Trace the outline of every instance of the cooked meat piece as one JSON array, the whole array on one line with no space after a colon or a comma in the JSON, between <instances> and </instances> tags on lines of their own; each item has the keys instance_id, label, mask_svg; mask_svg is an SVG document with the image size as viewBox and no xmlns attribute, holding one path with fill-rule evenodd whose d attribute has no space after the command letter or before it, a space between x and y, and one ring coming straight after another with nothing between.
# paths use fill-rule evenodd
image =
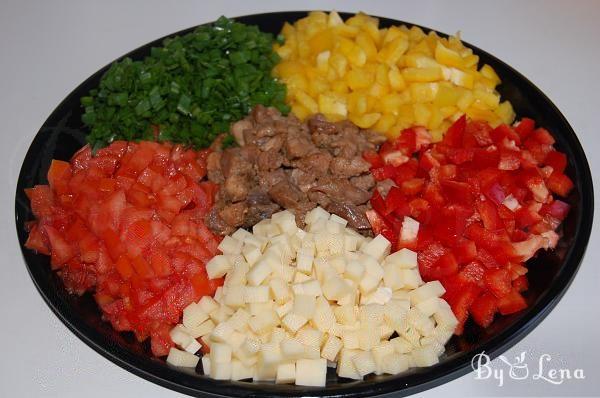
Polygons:
<instances>
[{"instance_id":1,"label":"cooked meat piece","mask_svg":"<svg viewBox=\"0 0 600 398\"><path fill-rule=\"evenodd\" d=\"M255 134L257 138L261 138L270 137L276 135L276 131L270 123L266 123L268 124L261 124L255 127Z\"/></svg>"},{"instance_id":2,"label":"cooked meat piece","mask_svg":"<svg viewBox=\"0 0 600 398\"><path fill-rule=\"evenodd\" d=\"M255 187L250 190L247 196L247 202L250 207L260 205L268 205L273 203L267 191L266 191L259 187Z\"/></svg>"},{"instance_id":3,"label":"cooked meat piece","mask_svg":"<svg viewBox=\"0 0 600 398\"><path fill-rule=\"evenodd\" d=\"M331 140L327 145L330 150L334 156L349 159L353 158L357 155L361 155L358 150L358 146L356 142L349 140L345 136L341 135Z\"/></svg>"},{"instance_id":4,"label":"cooked meat piece","mask_svg":"<svg viewBox=\"0 0 600 398\"><path fill-rule=\"evenodd\" d=\"M220 184L224 182L224 177L221 168L221 160L222 152L211 152L207 158L207 174L210 181Z\"/></svg>"},{"instance_id":5,"label":"cooked meat piece","mask_svg":"<svg viewBox=\"0 0 600 398\"><path fill-rule=\"evenodd\" d=\"M281 181L286 179L285 173L283 169L277 169L270 172L261 172L258 176L258 181L261 189L268 191L271 187L275 185Z\"/></svg>"},{"instance_id":6,"label":"cooked meat piece","mask_svg":"<svg viewBox=\"0 0 600 398\"><path fill-rule=\"evenodd\" d=\"M271 198L274 202L278 204L282 207L288 209L296 208L300 203L306 201L307 197L298 187L290 183L286 178L269 189L269 194Z\"/></svg>"},{"instance_id":7,"label":"cooked meat piece","mask_svg":"<svg viewBox=\"0 0 600 398\"><path fill-rule=\"evenodd\" d=\"M328 173L330 164L332 157L328 152L323 151L319 151L298 160L292 163L294 167L296 167L308 173L312 174L316 177L323 176Z\"/></svg>"},{"instance_id":8,"label":"cooked meat piece","mask_svg":"<svg viewBox=\"0 0 600 398\"><path fill-rule=\"evenodd\" d=\"M249 190L251 181L247 175L241 174L235 174L226 178L224 182L222 187L225 199L233 203L245 200Z\"/></svg>"},{"instance_id":9,"label":"cooked meat piece","mask_svg":"<svg viewBox=\"0 0 600 398\"><path fill-rule=\"evenodd\" d=\"M368 173L363 175L350 178L350 182L355 186L359 188L367 191L371 191L375 185L375 180L372 174Z\"/></svg>"},{"instance_id":10,"label":"cooked meat piece","mask_svg":"<svg viewBox=\"0 0 600 398\"><path fill-rule=\"evenodd\" d=\"M241 146L245 146L244 132L253 128L252 122L246 119L243 119L231 125L231 132L237 143Z\"/></svg>"},{"instance_id":11,"label":"cooked meat piece","mask_svg":"<svg viewBox=\"0 0 600 398\"><path fill-rule=\"evenodd\" d=\"M268 122L271 118L276 117L280 117L281 115L279 111L275 108L271 107L267 108L262 105L256 105L251 112L251 117L258 123L263 123Z\"/></svg>"},{"instance_id":12,"label":"cooked meat piece","mask_svg":"<svg viewBox=\"0 0 600 398\"><path fill-rule=\"evenodd\" d=\"M339 216L343 218L348 221L349 226L359 230L366 229L370 229L370 224L365 214L366 210L366 206L357 206L345 203L331 202L326 208L326 210Z\"/></svg>"},{"instance_id":13,"label":"cooked meat piece","mask_svg":"<svg viewBox=\"0 0 600 398\"><path fill-rule=\"evenodd\" d=\"M328 195L320 191L310 190L307 194L310 201L317 204L323 208L327 208L331 202L331 200Z\"/></svg>"},{"instance_id":14,"label":"cooked meat piece","mask_svg":"<svg viewBox=\"0 0 600 398\"><path fill-rule=\"evenodd\" d=\"M298 129L293 127L288 131L287 138L285 144L285 148L286 156L290 159L294 159L302 157L312 152L314 152L315 148L311 140L309 135L303 133Z\"/></svg>"},{"instance_id":15,"label":"cooked meat piece","mask_svg":"<svg viewBox=\"0 0 600 398\"><path fill-rule=\"evenodd\" d=\"M244 222L243 227L251 229L255 224L264 219L271 217L273 214L281 209L279 205L271 202L270 204L262 204L253 206L249 206L246 213Z\"/></svg>"},{"instance_id":16,"label":"cooked meat piece","mask_svg":"<svg viewBox=\"0 0 600 398\"><path fill-rule=\"evenodd\" d=\"M256 145L263 151L276 151L276 152L280 151L284 144L285 139L283 135L279 134L274 136L258 138L256 141Z\"/></svg>"},{"instance_id":17,"label":"cooked meat piece","mask_svg":"<svg viewBox=\"0 0 600 398\"><path fill-rule=\"evenodd\" d=\"M211 145L210 148L212 151L221 152L223 148L223 140L225 139L226 135L227 134L219 134L221 135L217 136Z\"/></svg>"},{"instance_id":18,"label":"cooked meat piece","mask_svg":"<svg viewBox=\"0 0 600 398\"><path fill-rule=\"evenodd\" d=\"M252 164L246 159L245 152L240 148L230 148L223 152L221 158L221 166L222 172L225 178L227 178L232 175L247 174L252 171Z\"/></svg>"},{"instance_id":19,"label":"cooked meat piece","mask_svg":"<svg viewBox=\"0 0 600 398\"><path fill-rule=\"evenodd\" d=\"M308 173L300 169L293 169L290 174L290 178L292 183L299 187L300 191L307 192L315 184L316 178L314 174Z\"/></svg>"},{"instance_id":20,"label":"cooked meat piece","mask_svg":"<svg viewBox=\"0 0 600 398\"><path fill-rule=\"evenodd\" d=\"M296 208L290 210L295 214L296 222L297 226L301 228L304 228L305 224L304 220L307 212L313 209L317 205L313 202L311 201L307 201L299 204Z\"/></svg>"},{"instance_id":21,"label":"cooked meat piece","mask_svg":"<svg viewBox=\"0 0 600 398\"><path fill-rule=\"evenodd\" d=\"M279 151L265 151L261 152L258 158L258 169L261 171L269 171L277 169L282 166L283 156Z\"/></svg>"},{"instance_id":22,"label":"cooked meat piece","mask_svg":"<svg viewBox=\"0 0 600 398\"><path fill-rule=\"evenodd\" d=\"M225 223L223 219L219 215L219 210L217 206L216 206L206 215L205 222L208 228L209 228L214 232L220 235L226 235L231 233L235 228Z\"/></svg>"},{"instance_id":23,"label":"cooked meat piece","mask_svg":"<svg viewBox=\"0 0 600 398\"><path fill-rule=\"evenodd\" d=\"M331 171L334 176L343 177L353 177L358 176L369 171L371 164L365 160L360 156L356 156L350 159L339 157L333 158L330 164Z\"/></svg>"},{"instance_id":24,"label":"cooked meat piece","mask_svg":"<svg viewBox=\"0 0 600 398\"><path fill-rule=\"evenodd\" d=\"M345 179L325 177L325 178L320 179L315 187L311 188L311 191L316 191L324 193L334 202L347 203L358 205L366 203L370 199L371 195L368 191L359 188L351 184L349 180Z\"/></svg>"},{"instance_id":25,"label":"cooked meat piece","mask_svg":"<svg viewBox=\"0 0 600 398\"><path fill-rule=\"evenodd\" d=\"M247 210L247 206L246 202L240 202L227 205L219 211L219 215L222 220L227 224L232 227L237 227L241 226L244 222L245 214Z\"/></svg>"},{"instance_id":26,"label":"cooked meat piece","mask_svg":"<svg viewBox=\"0 0 600 398\"><path fill-rule=\"evenodd\" d=\"M334 134L337 132L337 128L336 124L328 122L325 117L325 116L321 114L317 114L312 117L308 120L308 126L311 133L319 133Z\"/></svg>"},{"instance_id":27,"label":"cooked meat piece","mask_svg":"<svg viewBox=\"0 0 600 398\"><path fill-rule=\"evenodd\" d=\"M392 187L396 185L394 181L390 179L388 179L377 182L376 187L382 197L385 198Z\"/></svg>"}]
</instances>

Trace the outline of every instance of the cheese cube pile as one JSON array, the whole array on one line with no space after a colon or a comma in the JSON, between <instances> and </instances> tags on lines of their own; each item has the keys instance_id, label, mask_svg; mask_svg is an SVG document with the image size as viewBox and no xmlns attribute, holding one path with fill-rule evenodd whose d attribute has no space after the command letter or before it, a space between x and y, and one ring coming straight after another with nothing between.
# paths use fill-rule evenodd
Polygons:
<instances>
[{"instance_id":1,"label":"cheese cube pile","mask_svg":"<svg viewBox=\"0 0 600 398\"><path fill-rule=\"evenodd\" d=\"M310 386L325 386L327 367L335 367L339 377L361 379L369 374L397 374L411 367L430 366L437 363L458 322L449 306L441 297L446 291L438 281L424 283L419 275L416 253L406 249L390 254L391 243L382 236L367 238L346 227L346 221L318 207L307 213L305 230L297 228L293 213L282 211L255 225L252 233L241 229L223 240L219 247L222 253L213 258L206 266L210 278L225 277L224 285L218 289L213 298L205 297L184 309L183 323L171 330L171 338L179 348L172 348L166 362L176 366L195 367L200 359L194 355L199 349L198 339L210 348L210 353L201 357L205 375L218 380L240 380L249 379Z\"/></svg>"}]
</instances>

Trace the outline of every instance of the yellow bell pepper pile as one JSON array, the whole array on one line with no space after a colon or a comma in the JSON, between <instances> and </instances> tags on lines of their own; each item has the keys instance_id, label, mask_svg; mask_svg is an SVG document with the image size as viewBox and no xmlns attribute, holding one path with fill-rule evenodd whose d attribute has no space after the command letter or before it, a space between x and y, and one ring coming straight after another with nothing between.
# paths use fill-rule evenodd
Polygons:
<instances>
[{"instance_id":1,"label":"yellow bell pepper pile","mask_svg":"<svg viewBox=\"0 0 600 398\"><path fill-rule=\"evenodd\" d=\"M361 13L343 21L337 12L313 12L293 24L286 23L281 32L286 42L274 46L282 61L274 69L274 75L287 84L287 101L291 106L292 112L301 119L316 113L323 113L331 121L348 119L362 128L368 128L394 138L406 127L421 125L429 129L435 141L439 140L452 122L465 113L473 119L485 120L493 125L513 122L514 112L509 102L500 102L500 96L495 88L501 81L489 64L477 69L479 58L456 37L443 38L432 32L426 34L418 27L395 26L381 29L377 19Z\"/></svg>"}]
</instances>

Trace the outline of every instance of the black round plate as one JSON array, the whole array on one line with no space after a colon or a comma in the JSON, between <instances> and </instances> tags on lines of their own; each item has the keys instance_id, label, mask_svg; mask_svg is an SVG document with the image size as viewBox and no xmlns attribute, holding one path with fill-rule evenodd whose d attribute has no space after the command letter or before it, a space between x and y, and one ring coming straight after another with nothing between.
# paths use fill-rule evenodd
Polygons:
<instances>
[{"instance_id":1,"label":"black round plate","mask_svg":"<svg viewBox=\"0 0 600 398\"><path fill-rule=\"evenodd\" d=\"M48 305L67 327L93 349L120 366L146 379L171 389L191 395L242 396L363 396L396 392L402 395L408 395L442 384L469 372L473 355L484 351L492 357L497 356L515 344L540 323L561 298L573 279L581 262L590 236L593 214L593 189L590 171L584 152L572 128L552 102L533 84L512 68L486 52L469 45L480 58L480 65L487 63L495 69L503 82L499 89L503 99L510 101L519 117L530 117L553 133L559 149L567 154L569 161L567 173L575 183L575 188L566 201L573 207L562 228L563 237L554 251L541 253L529 262L530 288L526 295L529 306L526 310L511 316L497 318L490 328L483 330L468 321L464 335L452 338L439 364L428 368L414 369L401 375L368 377L363 382L340 379L330 370L325 388L313 388L265 383L233 382L215 381L192 371L176 369L151 356L148 344L139 344L131 334L115 332L108 323L103 322L91 295L78 297L67 294L60 280L50 269L48 257L34 253L23 246L27 238L25 223L33 218L24 192L25 188L47 183L46 174L52 158L67 160L84 144L88 131L81 123L82 110L79 99L97 85L109 66L101 69L76 88L52 113L33 140L23 163L18 182L16 196L16 227L24 258L33 282ZM238 21L259 26L261 30L277 34L286 21L291 22L306 16L307 12L276 12L239 17ZM161 38L126 54L130 58L139 59L149 54L151 47L161 45ZM382 27L408 23L379 17ZM192 28L174 34L188 33ZM350 14L342 13L342 17L347 18Z\"/></svg>"}]
</instances>

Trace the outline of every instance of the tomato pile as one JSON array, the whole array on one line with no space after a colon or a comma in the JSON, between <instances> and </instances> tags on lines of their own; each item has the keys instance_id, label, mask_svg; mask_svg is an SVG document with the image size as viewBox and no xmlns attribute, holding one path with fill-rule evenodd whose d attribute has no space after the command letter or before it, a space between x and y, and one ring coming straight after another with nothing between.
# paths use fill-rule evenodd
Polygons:
<instances>
[{"instance_id":1,"label":"tomato pile","mask_svg":"<svg viewBox=\"0 0 600 398\"><path fill-rule=\"evenodd\" d=\"M216 185L200 181L206 173L206 158L208 151L192 151L178 145L150 142L130 143L118 141L92 155L89 145L83 148L68 162L53 160L47 175L49 185L39 185L26 190L36 220L28 224L30 232L26 247L51 256L51 267L58 271L67 289L76 295L92 290L105 318L119 331L133 331L140 342L150 336L153 353L158 356L166 355L172 345L168 332L180 319L183 307L205 295L212 295L222 280L208 280L204 266L217 252L219 238L213 235L202 222L204 217L213 204Z\"/></svg>"},{"instance_id":2,"label":"tomato pile","mask_svg":"<svg viewBox=\"0 0 600 398\"><path fill-rule=\"evenodd\" d=\"M521 293L528 288L526 261L540 249L554 248L558 239L556 230L569 211L569 205L551 195L567 196L574 185L564 173L567 163L566 155L554 149L554 139L546 129L536 127L531 119L524 118L514 127L503 125L493 128L485 122L468 120L463 116L450 127L441 142L432 145L428 132L420 127L405 130L396 140L386 142L377 153L365 153L365 157L372 165L372 173L378 181L390 179L395 183L385 196L376 189L370 202L373 208L367 214L375 233L381 233L394 243L396 250L405 247L417 250L420 273L425 280L440 280L446 289L445 297L460 322L455 334L462 334L464 324L470 314L477 324L487 328L497 312L504 315L523 310L527 305Z\"/></svg>"}]
</instances>

